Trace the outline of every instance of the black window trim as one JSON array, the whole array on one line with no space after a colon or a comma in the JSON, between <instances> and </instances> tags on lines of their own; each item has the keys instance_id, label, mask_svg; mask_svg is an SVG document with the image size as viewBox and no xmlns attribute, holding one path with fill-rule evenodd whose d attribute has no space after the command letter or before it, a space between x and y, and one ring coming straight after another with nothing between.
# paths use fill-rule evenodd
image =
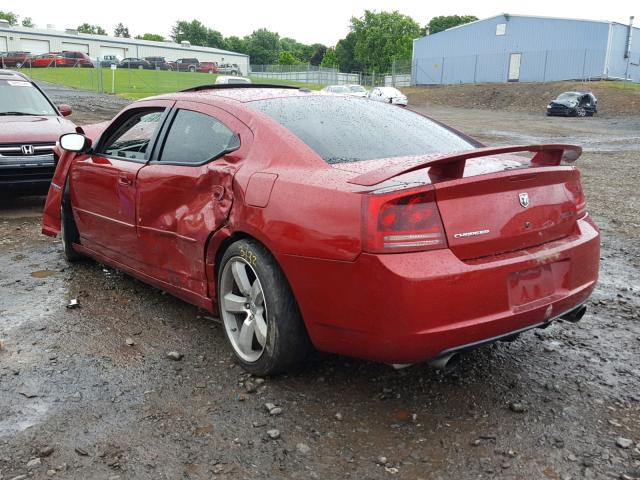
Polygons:
<instances>
[{"instance_id":1,"label":"black window trim","mask_svg":"<svg viewBox=\"0 0 640 480\"><path fill-rule=\"evenodd\" d=\"M172 125L179 111L183 110L208 116L219 122L235 135L237 134L240 144L236 151L242 147L242 140L239 134L226 123L217 117L207 113L187 108L174 108L172 110L171 118L165 122L161 130L162 135L157 142L157 148L154 148L149 164L158 165L184 166L195 167L199 167L215 161L228 154L223 152L212 158L201 162L195 163L191 162L163 161L160 159Z\"/></svg>"},{"instance_id":2,"label":"black window trim","mask_svg":"<svg viewBox=\"0 0 640 480\"><path fill-rule=\"evenodd\" d=\"M133 108L127 111L118 121L117 125L112 124L99 138L91 155L122 161L128 161L134 163L144 164L148 163L159 137L160 133L164 127L169 113L173 111L173 107L143 106L138 108ZM142 110L157 110L163 108L165 110L162 115L159 122L160 126L154 133L150 139L144 159L138 159L121 157L113 155L108 155L100 151L111 134L121 125L138 112Z\"/></svg>"}]
</instances>

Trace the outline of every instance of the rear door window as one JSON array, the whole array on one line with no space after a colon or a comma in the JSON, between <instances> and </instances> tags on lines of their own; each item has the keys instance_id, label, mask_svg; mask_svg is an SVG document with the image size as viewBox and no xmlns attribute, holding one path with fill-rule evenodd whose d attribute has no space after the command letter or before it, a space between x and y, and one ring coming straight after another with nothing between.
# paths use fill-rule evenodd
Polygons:
<instances>
[{"instance_id":1,"label":"rear door window","mask_svg":"<svg viewBox=\"0 0 640 480\"><path fill-rule=\"evenodd\" d=\"M159 162L177 164L200 165L218 157L237 143L237 135L217 119L207 114L181 109L177 113L172 122L169 132L166 137Z\"/></svg>"}]
</instances>

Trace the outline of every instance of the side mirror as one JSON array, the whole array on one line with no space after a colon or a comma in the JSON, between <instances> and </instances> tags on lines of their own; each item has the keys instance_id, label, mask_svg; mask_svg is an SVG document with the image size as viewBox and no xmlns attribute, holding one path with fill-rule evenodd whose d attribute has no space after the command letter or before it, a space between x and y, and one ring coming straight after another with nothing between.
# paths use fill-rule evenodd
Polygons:
<instances>
[{"instance_id":1,"label":"side mirror","mask_svg":"<svg viewBox=\"0 0 640 480\"><path fill-rule=\"evenodd\" d=\"M73 152L82 153L87 152L91 146L91 142L88 138L83 135L75 133L69 133L61 136L59 140L60 145L64 150Z\"/></svg>"},{"instance_id":2,"label":"side mirror","mask_svg":"<svg viewBox=\"0 0 640 480\"><path fill-rule=\"evenodd\" d=\"M61 115L65 117L69 116L72 112L72 108L69 105L65 104L61 104L57 106L57 107Z\"/></svg>"}]
</instances>

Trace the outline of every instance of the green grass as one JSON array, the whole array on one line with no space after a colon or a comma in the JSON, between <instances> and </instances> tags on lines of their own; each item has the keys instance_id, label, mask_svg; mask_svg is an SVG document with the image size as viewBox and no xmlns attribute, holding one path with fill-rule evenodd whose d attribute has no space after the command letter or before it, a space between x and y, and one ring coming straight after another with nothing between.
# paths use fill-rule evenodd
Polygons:
<instances>
[{"instance_id":1,"label":"green grass","mask_svg":"<svg viewBox=\"0 0 640 480\"><path fill-rule=\"evenodd\" d=\"M202 73L163 71L119 69L115 70L112 83L112 71L108 69L78 68L35 68L31 69L24 69L23 72L35 79L81 89L109 93L113 93L131 99L138 99L159 94L168 93L196 86L215 83L217 75ZM316 90L321 89L323 85L284 81L267 78L252 77L253 83L265 83L281 85L289 85ZM102 72L102 83L99 77Z\"/></svg>"}]
</instances>

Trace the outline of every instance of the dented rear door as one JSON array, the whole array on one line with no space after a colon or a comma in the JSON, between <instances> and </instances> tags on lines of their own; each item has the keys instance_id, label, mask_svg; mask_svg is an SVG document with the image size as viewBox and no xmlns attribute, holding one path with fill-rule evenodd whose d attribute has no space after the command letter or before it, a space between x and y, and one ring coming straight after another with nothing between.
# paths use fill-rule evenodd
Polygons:
<instances>
[{"instance_id":1,"label":"dented rear door","mask_svg":"<svg viewBox=\"0 0 640 480\"><path fill-rule=\"evenodd\" d=\"M150 162L139 171L137 181L137 232L141 258L145 271L154 277L200 296L207 296L207 285L205 271L205 249L210 235L221 227L227 220L233 201L232 183L234 174L250 143L251 133L244 124L223 110L209 105L185 101L177 103L161 143ZM234 152L214 158L231 134L240 134L241 146Z\"/></svg>"}]
</instances>

